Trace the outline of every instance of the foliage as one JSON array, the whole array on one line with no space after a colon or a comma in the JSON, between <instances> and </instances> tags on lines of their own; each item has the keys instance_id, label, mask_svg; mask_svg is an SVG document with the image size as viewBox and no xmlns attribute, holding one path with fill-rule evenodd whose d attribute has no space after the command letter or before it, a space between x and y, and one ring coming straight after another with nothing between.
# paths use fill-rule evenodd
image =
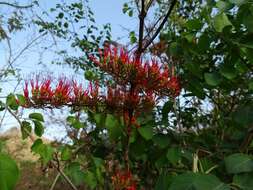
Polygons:
<instances>
[{"instance_id":1,"label":"foliage","mask_svg":"<svg viewBox=\"0 0 253 190\"><path fill-rule=\"evenodd\" d=\"M85 50L91 72L98 71L104 74L109 81L105 83L98 77L92 78L90 85L87 89L73 81L65 79L59 79L54 87L50 79L30 81L31 88L25 82L24 96L11 94L7 97L6 105L10 111L17 111L20 105L24 108L56 108L68 105L71 109L70 115L66 119L69 125L79 133L78 137L74 139L71 145L67 144L55 147L44 144L40 138L44 131L43 125L44 119L41 114L33 113L27 118L20 121L23 138L30 137L33 128L38 138L32 146L32 151L40 155L44 165L57 164L56 167L64 178L72 181L75 186L91 189L99 188L120 190L149 189L167 189L171 190L192 189L218 189L222 190L231 189L253 189L251 180L253 167L252 148L252 119L253 105L252 94L253 44L252 37L253 27L251 18L253 7L252 2L247 0L233 1L199 1L189 0L178 2L165 29L160 33L159 42L150 48L150 53L156 55L157 59L150 59L153 55L141 56L142 52L138 52L140 46L134 54L106 45L98 51L99 42L95 43L95 49ZM66 12L73 14L72 11L78 9L76 14L80 15L83 7L79 4L57 5L57 9L51 11L61 10L57 16L55 24L38 22L44 30L48 29L54 31L60 38L69 34L65 30L68 26L65 16ZM132 17L135 13L131 5L124 4L122 11ZM160 1L149 6L159 6L159 11L164 12L164 4L168 1ZM133 31L130 36L131 43L142 42L143 38L137 39ZM71 15L74 19L79 20L76 15ZM162 60L166 60L164 65Z\"/></svg>"}]
</instances>

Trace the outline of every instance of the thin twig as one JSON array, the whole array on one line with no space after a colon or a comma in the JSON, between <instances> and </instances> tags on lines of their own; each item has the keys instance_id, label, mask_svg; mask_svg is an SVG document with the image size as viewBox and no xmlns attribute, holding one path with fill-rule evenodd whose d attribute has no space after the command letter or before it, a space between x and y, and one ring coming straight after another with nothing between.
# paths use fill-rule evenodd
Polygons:
<instances>
[{"instance_id":1,"label":"thin twig","mask_svg":"<svg viewBox=\"0 0 253 190\"><path fill-rule=\"evenodd\" d=\"M31 5L19 5L6 2L0 2L0 5L5 5L20 9L24 9L33 7L32 3Z\"/></svg>"},{"instance_id":2,"label":"thin twig","mask_svg":"<svg viewBox=\"0 0 253 190\"><path fill-rule=\"evenodd\" d=\"M170 7L162 22L161 23L154 34L150 39L145 45L142 50L143 51L145 51L149 46L155 39L162 29L167 21L173 9L176 4L177 0L173 0L171 3Z\"/></svg>"},{"instance_id":3,"label":"thin twig","mask_svg":"<svg viewBox=\"0 0 253 190\"><path fill-rule=\"evenodd\" d=\"M53 182L51 186L50 190L53 190L61 174L60 175L59 171Z\"/></svg>"}]
</instances>

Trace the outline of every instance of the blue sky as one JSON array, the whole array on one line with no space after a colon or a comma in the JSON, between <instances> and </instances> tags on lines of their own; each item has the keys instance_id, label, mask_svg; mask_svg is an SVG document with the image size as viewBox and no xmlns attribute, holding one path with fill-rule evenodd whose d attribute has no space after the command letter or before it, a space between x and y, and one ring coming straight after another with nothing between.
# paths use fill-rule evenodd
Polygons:
<instances>
[{"instance_id":1,"label":"blue sky","mask_svg":"<svg viewBox=\"0 0 253 190\"><path fill-rule=\"evenodd\" d=\"M114 40L117 40L122 43L128 43L128 35L130 30L136 30L137 25L136 18L132 17L131 19L129 16L122 13L122 8L126 0L90 0L90 6L95 15L96 24L100 26L105 25L103 24L111 23L112 35ZM73 70L68 68L55 65L51 65L50 62L54 59L55 55L53 51L45 51L41 57L40 54L40 50L37 45L29 49L29 51L25 51L19 59L15 62L14 66L20 69L20 73L22 78L26 78L30 73L35 72L44 71L47 73L51 72L54 76L56 72L71 75L76 75ZM12 45L14 53L18 54L27 43L31 37L36 35L36 31L31 28L16 34L12 38ZM6 83L0 83L3 90L0 96L4 96L13 91L18 82L13 78L10 77ZM6 42L0 41L0 68L2 68L5 64L8 57L8 48ZM62 0L40 0L40 6L39 11L48 11L51 7L55 7L55 3L61 3ZM8 114L4 120L4 125L0 130L5 130L16 125L14 120ZM21 5L29 4L30 0L18 0L17 2ZM16 93L17 92L22 93L22 84L18 86ZM65 0L65 2L71 3L76 0ZM45 41L38 41L38 46L41 43L48 43ZM0 121L3 115L3 112L0 112ZM48 131L47 134L53 133L52 131ZM39 61L43 64L38 65ZM13 3L14 1L8 1Z\"/></svg>"}]
</instances>

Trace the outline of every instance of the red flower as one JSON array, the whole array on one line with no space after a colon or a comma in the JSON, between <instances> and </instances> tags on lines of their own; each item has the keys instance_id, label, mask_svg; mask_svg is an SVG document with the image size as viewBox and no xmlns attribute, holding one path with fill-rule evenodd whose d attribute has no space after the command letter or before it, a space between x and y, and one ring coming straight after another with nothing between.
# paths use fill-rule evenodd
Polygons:
<instances>
[{"instance_id":1,"label":"red flower","mask_svg":"<svg viewBox=\"0 0 253 190\"><path fill-rule=\"evenodd\" d=\"M27 100L29 97L28 83L26 80L25 85L25 86L23 90L24 96Z\"/></svg>"},{"instance_id":2,"label":"red flower","mask_svg":"<svg viewBox=\"0 0 253 190\"><path fill-rule=\"evenodd\" d=\"M131 172L127 170L128 171L121 171L117 170L113 176L111 177L112 181L112 183L114 190L136 190L137 188L136 182Z\"/></svg>"},{"instance_id":3,"label":"red flower","mask_svg":"<svg viewBox=\"0 0 253 190\"><path fill-rule=\"evenodd\" d=\"M169 72L168 67L162 68L160 63L154 59L151 59L151 62L146 61L145 64L141 59L137 59L132 55L127 52L123 49L118 50L116 47L105 47L103 53L100 49L98 58L94 57L95 56L90 56L91 61L102 70L112 76L116 82L120 85L129 85L133 86L137 89L156 93L162 95L168 95L177 96L180 90L180 86L174 84L176 78L172 76L169 76ZM173 93L176 91L178 93ZM173 77L173 80L170 79ZM170 91L170 94L167 92ZM166 94L163 93L166 92Z\"/></svg>"}]
</instances>

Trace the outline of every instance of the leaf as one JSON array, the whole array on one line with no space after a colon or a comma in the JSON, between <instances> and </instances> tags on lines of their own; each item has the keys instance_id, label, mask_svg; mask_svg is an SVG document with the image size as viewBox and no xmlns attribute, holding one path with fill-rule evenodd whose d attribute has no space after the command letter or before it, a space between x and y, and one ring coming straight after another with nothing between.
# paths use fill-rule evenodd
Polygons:
<instances>
[{"instance_id":1,"label":"leaf","mask_svg":"<svg viewBox=\"0 0 253 190\"><path fill-rule=\"evenodd\" d=\"M217 32L222 32L224 27L228 26L232 26L232 24L229 20L226 14L224 13L220 13L222 14L219 14L214 17L213 24L214 27Z\"/></svg>"},{"instance_id":2,"label":"leaf","mask_svg":"<svg viewBox=\"0 0 253 190\"><path fill-rule=\"evenodd\" d=\"M220 84L221 80L220 76L216 73L205 73L204 76L206 83L211 86L216 86Z\"/></svg>"},{"instance_id":3,"label":"leaf","mask_svg":"<svg viewBox=\"0 0 253 190\"><path fill-rule=\"evenodd\" d=\"M68 167L65 168L65 172L71 179L75 185L82 185L84 182L85 175L83 171L81 171L81 169L79 168L81 168L79 163L77 162L73 162L69 164Z\"/></svg>"},{"instance_id":4,"label":"leaf","mask_svg":"<svg viewBox=\"0 0 253 190\"><path fill-rule=\"evenodd\" d=\"M31 147L31 150L35 153L39 154L41 144L42 146L43 144L43 143L41 139L37 139L37 141L36 139Z\"/></svg>"},{"instance_id":5,"label":"leaf","mask_svg":"<svg viewBox=\"0 0 253 190\"><path fill-rule=\"evenodd\" d=\"M43 143L41 139L37 139L33 144L31 148L34 153L39 154L42 160L44 165L48 163L49 161L53 159L53 156L54 150L50 145L44 144Z\"/></svg>"},{"instance_id":6,"label":"leaf","mask_svg":"<svg viewBox=\"0 0 253 190\"><path fill-rule=\"evenodd\" d=\"M131 31L129 35L131 44L133 44L137 42L137 39L134 31Z\"/></svg>"},{"instance_id":7,"label":"leaf","mask_svg":"<svg viewBox=\"0 0 253 190\"><path fill-rule=\"evenodd\" d=\"M169 185L170 182L172 177L171 176L166 174L163 172L158 178L156 182L155 189L153 190L164 190L168 189Z\"/></svg>"},{"instance_id":8,"label":"leaf","mask_svg":"<svg viewBox=\"0 0 253 190\"><path fill-rule=\"evenodd\" d=\"M67 119L66 119L69 125L76 129L80 129L84 127L84 124L80 122L78 118L74 116L68 116Z\"/></svg>"},{"instance_id":9,"label":"leaf","mask_svg":"<svg viewBox=\"0 0 253 190\"><path fill-rule=\"evenodd\" d=\"M32 128L30 123L26 121L23 121L21 125L21 127L22 139L25 139L31 134Z\"/></svg>"},{"instance_id":10,"label":"leaf","mask_svg":"<svg viewBox=\"0 0 253 190\"><path fill-rule=\"evenodd\" d=\"M62 12L61 11L58 15L58 16L61 20L64 16L64 13Z\"/></svg>"},{"instance_id":11,"label":"leaf","mask_svg":"<svg viewBox=\"0 0 253 190\"><path fill-rule=\"evenodd\" d=\"M216 5L219 9L221 13L222 12L223 12L230 9L231 8L231 4L227 2L223 1L221 1L221 0L217 2Z\"/></svg>"},{"instance_id":12,"label":"leaf","mask_svg":"<svg viewBox=\"0 0 253 190\"><path fill-rule=\"evenodd\" d=\"M130 18L131 17L133 16L133 10L129 10L128 14Z\"/></svg>"},{"instance_id":13,"label":"leaf","mask_svg":"<svg viewBox=\"0 0 253 190\"><path fill-rule=\"evenodd\" d=\"M0 153L0 186L1 190L14 190L15 187L20 175L20 173L16 163L15 162L15 161L8 156L4 154Z\"/></svg>"},{"instance_id":14,"label":"leaf","mask_svg":"<svg viewBox=\"0 0 253 190\"><path fill-rule=\"evenodd\" d=\"M253 160L251 156L244 154L240 153L236 153L229 156L224 159L227 172L231 174L236 174L244 172L248 172L253 171Z\"/></svg>"},{"instance_id":15,"label":"leaf","mask_svg":"<svg viewBox=\"0 0 253 190\"><path fill-rule=\"evenodd\" d=\"M244 174L240 174L234 175L233 180L233 184L237 185L236 186L240 187L240 189L245 190L252 190L253 184L253 173L242 173Z\"/></svg>"},{"instance_id":16,"label":"leaf","mask_svg":"<svg viewBox=\"0 0 253 190\"><path fill-rule=\"evenodd\" d=\"M229 0L230 3L235 4L239 6L240 6L245 3L247 3L248 0Z\"/></svg>"},{"instance_id":17,"label":"leaf","mask_svg":"<svg viewBox=\"0 0 253 190\"><path fill-rule=\"evenodd\" d=\"M229 190L229 187L220 181L216 176L189 172L190 173L185 173L177 176L172 179L173 180L171 185L169 188L169 190Z\"/></svg>"},{"instance_id":18,"label":"leaf","mask_svg":"<svg viewBox=\"0 0 253 190\"><path fill-rule=\"evenodd\" d=\"M88 171L87 170L84 174L84 178L85 184L86 184L92 189L94 189L97 185L97 181L94 174L92 172Z\"/></svg>"},{"instance_id":19,"label":"leaf","mask_svg":"<svg viewBox=\"0 0 253 190\"><path fill-rule=\"evenodd\" d=\"M8 106L13 110L17 110L18 109L18 105L14 94L12 94L12 93L8 95L6 99L6 105Z\"/></svg>"},{"instance_id":20,"label":"leaf","mask_svg":"<svg viewBox=\"0 0 253 190\"><path fill-rule=\"evenodd\" d=\"M44 122L44 119L41 113L31 113L30 115L29 113L29 118L32 119L38 120L39 121Z\"/></svg>"},{"instance_id":21,"label":"leaf","mask_svg":"<svg viewBox=\"0 0 253 190\"><path fill-rule=\"evenodd\" d=\"M138 128L138 131L142 137L146 140L148 140L152 139L153 135L153 130L151 126L145 126Z\"/></svg>"},{"instance_id":22,"label":"leaf","mask_svg":"<svg viewBox=\"0 0 253 190\"><path fill-rule=\"evenodd\" d=\"M110 139L112 140L116 140L120 137L122 133L122 129L116 117L115 117L111 114L107 114L105 122L105 127L107 128L109 135Z\"/></svg>"},{"instance_id":23,"label":"leaf","mask_svg":"<svg viewBox=\"0 0 253 190\"><path fill-rule=\"evenodd\" d=\"M42 136L44 132L44 128L43 124L39 121L37 120L33 120L35 128L34 131L37 136L41 137Z\"/></svg>"},{"instance_id":24,"label":"leaf","mask_svg":"<svg viewBox=\"0 0 253 190\"><path fill-rule=\"evenodd\" d=\"M181 153L180 149L176 147L171 147L173 148L168 149L166 156L169 161L175 166L177 164L181 157Z\"/></svg>"},{"instance_id":25,"label":"leaf","mask_svg":"<svg viewBox=\"0 0 253 190\"><path fill-rule=\"evenodd\" d=\"M253 11L249 9L248 10L244 12L243 19L243 24L247 27L248 31L253 32L253 18L252 20L253 15Z\"/></svg>"},{"instance_id":26,"label":"leaf","mask_svg":"<svg viewBox=\"0 0 253 190\"><path fill-rule=\"evenodd\" d=\"M190 29L191 30L200 30L201 29L203 25L201 21L201 19L191 19L193 20L188 20L186 24L186 27Z\"/></svg>"},{"instance_id":27,"label":"leaf","mask_svg":"<svg viewBox=\"0 0 253 190\"><path fill-rule=\"evenodd\" d=\"M20 105L25 105L26 104L26 100L24 96L20 94L15 95L17 96L18 100Z\"/></svg>"},{"instance_id":28,"label":"leaf","mask_svg":"<svg viewBox=\"0 0 253 190\"><path fill-rule=\"evenodd\" d=\"M171 141L169 137L169 136L162 134L158 134L154 136L152 140L153 140L153 142L161 148L162 148L162 149L167 147L170 143Z\"/></svg>"},{"instance_id":29,"label":"leaf","mask_svg":"<svg viewBox=\"0 0 253 190\"><path fill-rule=\"evenodd\" d=\"M66 146L62 149L61 154L61 160L66 161L70 159L72 154L70 148L69 148Z\"/></svg>"},{"instance_id":30,"label":"leaf","mask_svg":"<svg viewBox=\"0 0 253 190\"><path fill-rule=\"evenodd\" d=\"M233 114L233 118L235 122L243 126L247 126L253 123L253 116L252 118L253 112L253 105L251 104L247 104L249 105L245 105L239 106Z\"/></svg>"},{"instance_id":31,"label":"leaf","mask_svg":"<svg viewBox=\"0 0 253 190\"><path fill-rule=\"evenodd\" d=\"M237 75L237 73L235 69L230 65L225 65L221 68L220 72L224 77L230 80L234 79Z\"/></svg>"}]
</instances>

